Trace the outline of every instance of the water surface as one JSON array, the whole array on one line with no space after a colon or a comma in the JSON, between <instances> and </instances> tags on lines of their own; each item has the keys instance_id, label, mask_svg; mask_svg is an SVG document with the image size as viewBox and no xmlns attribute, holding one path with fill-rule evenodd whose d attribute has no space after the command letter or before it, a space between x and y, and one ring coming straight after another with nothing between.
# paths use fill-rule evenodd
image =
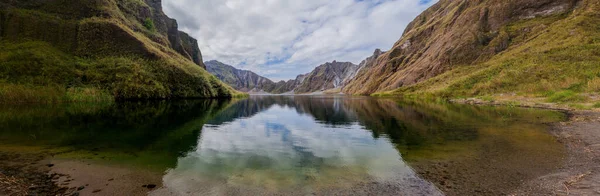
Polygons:
<instances>
[{"instance_id":1,"label":"water surface","mask_svg":"<svg viewBox=\"0 0 600 196\"><path fill-rule=\"evenodd\" d=\"M547 123L563 119L564 115L558 112L518 108L458 105L443 103L408 103L395 100L354 97L326 96L253 96L248 99L227 101L207 100L165 102L121 103L98 105L81 104L54 106L5 106L0 108L0 145L40 145L70 149L60 156L70 158L100 159L163 172L164 187L151 193L155 195L223 195L288 194L292 195L321 194L433 195L446 194L456 195L473 194L507 194L523 182L545 174L560 165L564 152L562 147L548 132Z\"/></svg>"}]
</instances>

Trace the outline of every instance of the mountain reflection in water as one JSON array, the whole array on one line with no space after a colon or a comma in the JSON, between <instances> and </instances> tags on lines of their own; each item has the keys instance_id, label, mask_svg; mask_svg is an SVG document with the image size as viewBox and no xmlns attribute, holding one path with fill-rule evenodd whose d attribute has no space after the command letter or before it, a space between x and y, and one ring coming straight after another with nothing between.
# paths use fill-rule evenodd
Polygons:
<instances>
[{"instance_id":1,"label":"mountain reflection in water","mask_svg":"<svg viewBox=\"0 0 600 196\"><path fill-rule=\"evenodd\" d=\"M482 178L496 177L502 180L512 180L516 183L542 174L559 164L562 150L552 137L544 132L545 127L542 123L563 118L558 113L535 110L508 108L480 107L432 103L411 104L382 99L330 96L258 96L238 101L207 122L202 129L196 148L178 159L177 166L168 170L163 179L165 187L153 194L247 194L283 194L302 195L314 193L323 194L375 194L380 195L415 194L432 195L443 194L439 191L451 192L462 186L470 186L464 191L505 191L515 187L514 183L481 183ZM559 155L555 158L543 159L547 154ZM454 172L467 171L476 175L465 175ZM504 163L512 166L499 169ZM460 168L467 166L476 168Z\"/></svg>"},{"instance_id":2,"label":"mountain reflection in water","mask_svg":"<svg viewBox=\"0 0 600 196\"><path fill-rule=\"evenodd\" d=\"M39 146L59 149L61 158L95 159L163 173L164 188L153 191L152 195L267 195L276 194L303 195L315 193L322 195L434 195L438 194L461 195L506 195L526 181L543 175L559 166L564 156L564 148L547 132L549 123L565 119L563 114L552 111L506 107L474 106L424 102L405 102L397 100L362 97L328 96L253 96L243 100L204 100L112 103L108 104L85 104L0 106L0 143L4 146Z\"/></svg>"}]
</instances>

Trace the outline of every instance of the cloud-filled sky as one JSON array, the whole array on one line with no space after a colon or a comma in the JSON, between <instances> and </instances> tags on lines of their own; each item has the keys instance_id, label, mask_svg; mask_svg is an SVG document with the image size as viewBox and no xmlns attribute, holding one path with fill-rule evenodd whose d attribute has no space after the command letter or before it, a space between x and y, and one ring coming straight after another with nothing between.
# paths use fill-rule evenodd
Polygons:
<instances>
[{"instance_id":1,"label":"cloud-filled sky","mask_svg":"<svg viewBox=\"0 0 600 196\"><path fill-rule=\"evenodd\" d=\"M376 47L387 51L400 38L407 24L418 15L438 0L163 0L163 8L167 15L178 20L179 28L198 39L204 60L217 60L235 67L251 71L274 80L291 79L297 75L309 72L318 65L335 60L358 63L372 54Z\"/></svg>"}]
</instances>

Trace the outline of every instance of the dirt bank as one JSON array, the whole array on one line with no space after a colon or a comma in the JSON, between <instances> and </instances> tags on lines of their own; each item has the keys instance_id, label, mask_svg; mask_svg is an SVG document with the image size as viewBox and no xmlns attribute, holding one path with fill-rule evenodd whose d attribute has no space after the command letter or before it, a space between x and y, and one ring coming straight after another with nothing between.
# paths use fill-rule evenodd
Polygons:
<instances>
[{"instance_id":1,"label":"dirt bank","mask_svg":"<svg viewBox=\"0 0 600 196\"><path fill-rule=\"evenodd\" d=\"M600 112L588 111L576 111L569 112L570 116L568 122L554 123L551 131L566 148L568 156L563 167L554 172L531 181L514 193L514 195L596 195L600 194Z\"/></svg>"}]
</instances>

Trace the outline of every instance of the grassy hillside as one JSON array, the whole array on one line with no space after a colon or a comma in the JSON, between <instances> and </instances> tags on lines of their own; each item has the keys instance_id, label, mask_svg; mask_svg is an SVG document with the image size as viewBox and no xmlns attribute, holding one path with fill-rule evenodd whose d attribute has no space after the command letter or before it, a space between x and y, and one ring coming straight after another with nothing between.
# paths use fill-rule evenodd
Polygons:
<instances>
[{"instance_id":1,"label":"grassy hillside","mask_svg":"<svg viewBox=\"0 0 600 196\"><path fill-rule=\"evenodd\" d=\"M546 102L566 102L573 103L593 101L600 89L600 2L591 0L585 0L579 2L573 11L568 13L520 20L508 24L500 28L498 34L507 40L507 49L492 57L487 60L466 64L455 65L452 69L437 76L416 84L385 92L374 93L378 96L401 96L418 97L427 96L449 98L472 97L487 97L488 99L507 94L539 99Z\"/></svg>"},{"instance_id":2,"label":"grassy hillside","mask_svg":"<svg viewBox=\"0 0 600 196\"><path fill-rule=\"evenodd\" d=\"M75 1L57 0L41 1L26 0L22 1L9 1L0 3L0 69L0 102L8 103L21 102L47 102L104 101L118 99L163 99L186 98L230 97L238 95L237 91L225 85L194 62L199 52L192 55L193 49L188 45L196 41L176 30L176 22L163 14L160 5L151 5L141 0L85 0Z\"/></svg>"}]
</instances>

